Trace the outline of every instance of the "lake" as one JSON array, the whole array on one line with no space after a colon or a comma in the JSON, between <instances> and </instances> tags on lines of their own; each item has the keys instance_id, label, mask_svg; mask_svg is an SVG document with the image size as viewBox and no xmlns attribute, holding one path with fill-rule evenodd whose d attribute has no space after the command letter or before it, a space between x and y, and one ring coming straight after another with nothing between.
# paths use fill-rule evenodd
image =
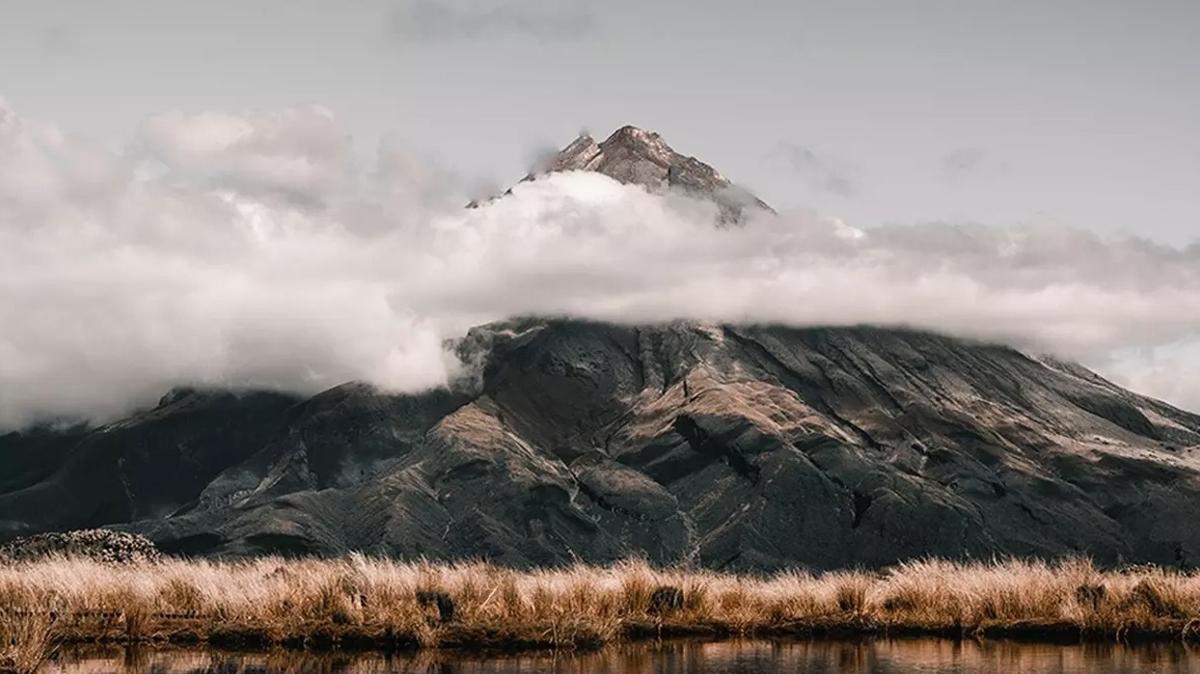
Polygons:
<instances>
[{"instance_id":1,"label":"lake","mask_svg":"<svg viewBox=\"0 0 1200 674\"><path fill-rule=\"evenodd\" d=\"M938 639L878 639L858 641L779 641L749 640L712 642L684 641L615 645L592 653L541 653L487 656L432 652L401 654L302 653L298 652L245 653L205 650L108 649L65 652L43 667L40 674L185 674L189 673L252 674L384 674L392 672L455 674L766 674L801 672L816 674L1058 674L1177 673L1200 672L1200 648L1171 643L1129 645L1115 644L1051 644L1005 641L962 641Z\"/></svg>"}]
</instances>

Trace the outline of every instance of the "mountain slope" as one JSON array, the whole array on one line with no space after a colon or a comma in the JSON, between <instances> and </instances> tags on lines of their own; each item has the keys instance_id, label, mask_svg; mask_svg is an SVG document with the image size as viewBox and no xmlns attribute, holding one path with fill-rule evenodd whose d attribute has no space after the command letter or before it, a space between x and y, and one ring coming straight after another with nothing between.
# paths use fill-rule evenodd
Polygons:
<instances>
[{"instance_id":1,"label":"mountain slope","mask_svg":"<svg viewBox=\"0 0 1200 674\"><path fill-rule=\"evenodd\" d=\"M1200 513L1200 417L1133 395L1079 368L1039 362L1010 349L914 332L866 328L802 329L681 324L639 328L566 321L521 321L477 328L461 345L486 362L480 388L470 394L382 395L362 385L341 386L260 421L266 439L253 454L242 450L204 488L178 487L190 505L166 517L69 518L59 523L41 520L37 529L119 522L154 539L169 551L193 554L338 553L354 550L405 557L484 558L518 566L612 560L639 554L659 562L730 568L876 566L923 555L958 556L1091 554L1104 562L1188 563L1200 557L1200 537L1190 525ZM186 415L175 400L139 421L93 432L79 441L49 485L67 485L110 436ZM0 513L27 512L28 489L0 496ZM127 512L146 512L135 489Z\"/></svg>"}]
</instances>

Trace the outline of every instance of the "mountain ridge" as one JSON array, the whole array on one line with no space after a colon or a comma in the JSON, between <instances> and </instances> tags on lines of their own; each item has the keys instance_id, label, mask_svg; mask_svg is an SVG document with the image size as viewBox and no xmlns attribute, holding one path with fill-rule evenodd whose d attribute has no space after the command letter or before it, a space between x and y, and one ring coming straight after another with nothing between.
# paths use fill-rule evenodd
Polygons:
<instances>
[{"instance_id":1,"label":"mountain ridge","mask_svg":"<svg viewBox=\"0 0 1200 674\"><path fill-rule=\"evenodd\" d=\"M644 556L657 563L744 569L885 565L925 555L975 559L995 555L1091 555L1102 563L1139 562L1190 564L1200 552L1200 539L1187 524L1200 514L1200 418L1104 382L1046 366L1011 349L918 332L869 328L736 327L686 323L641 328L588 322L527 320L478 327L466 342L485 351L481 388L469 394L439 391L412 396L382 394L363 384L346 384L303 401L251 398L258 420L226 452L227 464L200 488L176 489L176 504L161 503L163 473L147 472L146 436L191 447L195 461L212 422L247 403L224 393L185 392L137 423L102 429L77 444L67 465L91 466L84 480L59 469L57 490L0 494L0 513L29 512L51 517L7 535L102 524L145 534L169 552L195 555L340 554L355 550L404 558L480 558L523 567ZM91 497L79 486L101 474L100 463L128 473ZM127 499L124 521L105 521L95 506ZM69 490L80 507L58 522L53 507ZM104 448L121 448L105 462L94 456Z\"/></svg>"}]
</instances>

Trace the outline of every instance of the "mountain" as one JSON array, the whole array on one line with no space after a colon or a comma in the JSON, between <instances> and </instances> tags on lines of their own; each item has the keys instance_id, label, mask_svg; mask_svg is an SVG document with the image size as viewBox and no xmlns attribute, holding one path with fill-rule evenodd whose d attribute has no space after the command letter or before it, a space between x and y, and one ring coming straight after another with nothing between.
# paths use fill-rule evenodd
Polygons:
<instances>
[{"instance_id":1,"label":"mountain","mask_svg":"<svg viewBox=\"0 0 1200 674\"><path fill-rule=\"evenodd\" d=\"M598 143L588 134L584 133L558 153L545 159L535 171L526 176L523 180L532 180L547 173L566 171L587 171L599 173L625 184L637 185L656 193L673 191L714 202L718 205L721 221L729 225L743 222L748 209L773 211L768 205L746 190L735 185L711 166L693 157L680 154L670 147L659 134L630 126L624 126L614 132L605 140ZM469 207L479 207L479 202L472 202Z\"/></svg>"},{"instance_id":2,"label":"mountain","mask_svg":"<svg viewBox=\"0 0 1200 674\"><path fill-rule=\"evenodd\" d=\"M35 428L0 436L0 538L103 525L147 535L168 552L192 555L339 554L354 550L410 558L484 558L513 567L611 561L636 555L661 563L744 570L881 566L916 557L989 558L995 555L1090 555L1105 564L1142 562L1191 566L1200 553L1200 417L1127 391L1076 365L1030 357L1014 349L915 331L866 327L800 328L679 323L634 326L529 318L476 327L455 346L465 362L479 364L477 374L448 390L396 396L353 382L308 398L270 393L178 389L153 408L101 428ZM669 188L675 153L642 156L662 139L622 129L600 145L576 140L551 167L604 171L664 188L642 163L663 167Z\"/></svg>"}]
</instances>

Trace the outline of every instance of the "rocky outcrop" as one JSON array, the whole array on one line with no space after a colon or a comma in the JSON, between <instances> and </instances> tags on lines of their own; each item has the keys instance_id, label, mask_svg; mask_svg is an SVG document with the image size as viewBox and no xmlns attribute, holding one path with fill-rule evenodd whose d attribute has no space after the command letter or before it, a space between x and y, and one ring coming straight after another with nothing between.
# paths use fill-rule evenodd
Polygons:
<instances>
[{"instance_id":1,"label":"rocky outcrop","mask_svg":"<svg viewBox=\"0 0 1200 674\"><path fill-rule=\"evenodd\" d=\"M23 531L105 523L145 534L167 552L194 555L301 554L333 555L355 550L404 558L482 558L513 566L605 562L636 555L656 562L733 569L875 567L926 555L977 559L1000 555L1091 555L1103 563L1140 562L1189 565L1200 558L1200 536L1191 525L1200 514L1200 417L1125 391L1080 367L1030 358L1012 349L910 331L858 328L745 327L689 324L636 327L569 321L525 320L477 328L459 345L482 370L470 390L395 397L353 384L290 405L284 411L240 416L242 446L221 452L227 464L204 481L178 481L173 511L148 507L162 501L156 490L126 489L132 464L100 448L144 446L150 436L167 456L217 456L198 440L211 419L178 402L214 394L189 393L124 423L65 438L60 464L35 492L27 488L0 495L0 513L29 512L28 498L72 500L62 489L87 479L74 471L102 465L116 477L87 502L126 501L123 510L49 509Z\"/></svg>"},{"instance_id":2,"label":"rocky outcrop","mask_svg":"<svg viewBox=\"0 0 1200 674\"><path fill-rule=\"evenodd\" d=\"M0 547L0 562L22 562L35 561L56 557L83 558L107 564L134 564L161 561L161 554L151 541L141 535L103 529L87 530L41 534L12 541Z\"/></svg>"}]
</instances>

